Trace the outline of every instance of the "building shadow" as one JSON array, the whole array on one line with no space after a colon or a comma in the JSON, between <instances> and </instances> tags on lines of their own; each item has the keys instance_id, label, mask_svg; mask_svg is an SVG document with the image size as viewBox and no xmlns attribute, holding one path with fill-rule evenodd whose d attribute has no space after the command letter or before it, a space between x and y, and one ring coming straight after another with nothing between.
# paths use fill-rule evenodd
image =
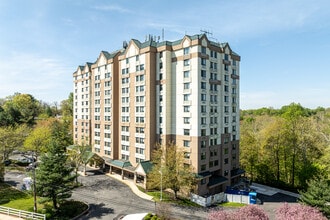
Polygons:
<instances>
[{"instance_id":1,"label":"building shadow","mask_svg":"<svg viewBox=\"0 0 330 220\"><path fill-rule=\"evenodd\" d=\"M277 193L271 196L266 195L259 193L257 194L257 198L261 200L262 203L267 202L276 202L280 203L282 202L293 203L297 203L297 198L293 196L286 195L282 193Z\"/></svg>"},{"instance_id":2,"label":"building shadow","mask_svg":"<svg viewBox=\"0 0 330 220\"><path fill-rule=\"evenodd\" d=\"M101 204L89 204L89 211L84 215L79 218L79 220L85 220L93 218L101 218L110 214L114 214L114 210L111 208L105 207L107 206L103 203L99 203Z\"/></svg>"}]
</instances>

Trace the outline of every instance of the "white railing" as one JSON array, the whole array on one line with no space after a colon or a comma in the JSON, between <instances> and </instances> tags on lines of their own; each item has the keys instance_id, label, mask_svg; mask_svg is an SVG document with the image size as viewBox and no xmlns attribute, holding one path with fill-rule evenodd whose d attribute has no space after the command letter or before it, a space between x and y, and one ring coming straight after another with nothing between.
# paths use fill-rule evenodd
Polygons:
<instances>
[{"instance_id":1,"label":"white railing","mask_svg":"<svg viewBox=\"0 0 330 220\"><path fill-rule=\"evenodd\" d=\"M40 220L46 220L46 216L45 214L41 214L32 212L25 211L11 208L0 206L0 213L4 214L21 218L25 219Z\"/></svg>"}]
</instances>

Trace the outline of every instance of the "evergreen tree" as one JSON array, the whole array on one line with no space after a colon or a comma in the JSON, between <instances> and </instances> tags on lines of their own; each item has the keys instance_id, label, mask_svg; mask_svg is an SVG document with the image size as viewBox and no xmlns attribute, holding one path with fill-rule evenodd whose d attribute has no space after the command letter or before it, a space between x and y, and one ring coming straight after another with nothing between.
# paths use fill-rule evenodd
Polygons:
<instances>
[{"instance_id":1,"label":"evergreen tree","mask_svg":"<svg viewBox=\"0 0 330 220\"><path fill-rule=\"evenodd\" d=\"M330 181L326 179L322 178L324 179L315 179L308 182L308 187L306 192L300 192L301 196L299 199L300 201L301 202L307 205L314 207L316 207L322 211L325 215L330 216Z\"/></svg>"},{"instance_id":2,"label":"evergreen tree","mask_svg":"<svg viewBox=\"0 0 330 220\"><path fill-rule=\"evenodd\" d=\"M41 158L41 162L38 170L37 168L36 177L37 191L39 196L45 197L45 201L52 201L54 210L58 210L58 204L60 204L62 200L71 197L72 192L71 192L75 176L76 175L72 175L73 170L74 169L67 164L67 157L65 147L61 146L54 138L48 148L48 151Z\"/></svg>"},{"instance_id":3,"label":"evergreen tree","mask_svg":"<svg viewBox=\"0 0 330 220\"><path fill-rule=\"evenodd\" d=\"M4 181L5 167L3 159L2 159L0 155L0 182L3 182Z\"/></svg>"}]
</instances>

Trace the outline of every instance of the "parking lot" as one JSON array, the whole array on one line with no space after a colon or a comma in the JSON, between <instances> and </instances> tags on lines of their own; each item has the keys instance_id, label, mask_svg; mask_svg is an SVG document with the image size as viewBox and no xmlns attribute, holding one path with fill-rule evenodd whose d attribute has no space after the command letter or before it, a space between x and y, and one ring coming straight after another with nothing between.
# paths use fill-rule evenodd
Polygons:
<instances>
[{"instance_id":1,"label":"parking lot","mask_svg":"<svg viewBox=\"0 0 330 220\"><path fill-rule=\"evenodd\" d=\"M157 204L152 201L142 199L134 194L129 187L121 182L95 170L87 170L87 176L81 176L77 179L83 184L83 186L74 190L72 197L72 199L82 201L89 204L90 208L88 213L79 219L84 220L90 219L93 220L106 220L115 219L119 216L136 213L149 212L155 212ZM259 193L258 196L263 202L262 208L270 215L270 219L274 219L274 210L284 202L295 203L297 198L272 189L264 188L264 192L272 190L273 194L269 195ZM189 219L193 220L202 219L207 219L207 212L210 209L202 208L192 208L176 206L170 206L169 211L173 213L179 219ZM6 172L5 181L17 188L20 189L22 185L22 181L26 176L26 174L21 172Z\"/></svg>"}]
</instances>

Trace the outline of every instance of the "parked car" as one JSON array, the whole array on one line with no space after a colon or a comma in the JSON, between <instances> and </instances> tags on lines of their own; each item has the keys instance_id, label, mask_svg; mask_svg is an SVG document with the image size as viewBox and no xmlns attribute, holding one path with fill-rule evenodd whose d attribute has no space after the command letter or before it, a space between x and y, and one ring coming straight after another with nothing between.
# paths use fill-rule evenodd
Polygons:
<instances>
[{"instance_id":1,"label":"parked car","mask_svg":"<svg viewBox=\"0 0 330 220\"><path fill-rule=\"evenodd\" d=\"M34 162L34 158L24 157L23 158L19 158L18 161L22 163L30 163Z\"/></svg>"},{"instance_id":2,"label":"parked car","mask_svg":"<svg viewBox=\"0 0 330 220\"><path fill-rule=\"evenodd\" d=\"M122 220L143 220L145 216L146 217L149 214L147 213L136 213L134 214L122 215L117 219Z\"/></svg>"},{"instance_id":3,"label":"parked car","mask_svg":"<svg viewBox=\"0 0 330 220\"><path fill-rule=\"evenodd\" d=\"M11 164L11 160L5 160L4 163L5 166L7 166Z\"/></svg>"},{"instance_id":4,"label":"parked car","mask_svg":"<svg viewBox=\"0 0 330 220\"><path fill-rule=\"evenodd\" d=\"M36 168L37 168L38 164L38 162L32 162L34 163L30 163L26 168L26 171L30 171Z\"/></svg>"}]
</instances>

